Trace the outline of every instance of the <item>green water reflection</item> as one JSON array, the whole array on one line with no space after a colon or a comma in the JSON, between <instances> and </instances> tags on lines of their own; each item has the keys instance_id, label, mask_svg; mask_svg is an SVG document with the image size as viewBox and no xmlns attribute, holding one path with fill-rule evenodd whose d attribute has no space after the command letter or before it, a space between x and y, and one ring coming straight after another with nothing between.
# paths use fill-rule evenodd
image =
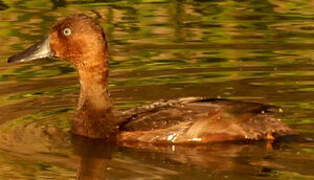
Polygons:
<instances>
[{"instance_id":1,"label":"green water reflection","mask_svg":"<svg viewBox=\"0 0 314 180\"><path fill-rule=\"evenodd\" d=\"M116 107L123 109L158 100L186 96L222 97L226 98L255 101L277 105L283 108L282 120L304 134L305 138L309 140L314 139L314 61L314 20L313 2L305 0L246 0L184 1L150 0L115 1L111 0L0 0L0 131L2 132L0 158L0 179L54 179L97 178L124 179L189 179L193 178L206 179L313 179L314 142L289 141L277 145L271 150L267 150L264 143L216 145L212 147L194 148L173 147L156 152L150 152L113 146L108 147L79 140L74 140L68 136L71 122L79 93L76 70L68 63L60 60L50 59L22 64L6 64L7 57L22 50L43 38L58 19L73 13L83 12L98 19L106 33L109 43L111 57L110 64L110 92Z\"/></svg>"}]
</instances>

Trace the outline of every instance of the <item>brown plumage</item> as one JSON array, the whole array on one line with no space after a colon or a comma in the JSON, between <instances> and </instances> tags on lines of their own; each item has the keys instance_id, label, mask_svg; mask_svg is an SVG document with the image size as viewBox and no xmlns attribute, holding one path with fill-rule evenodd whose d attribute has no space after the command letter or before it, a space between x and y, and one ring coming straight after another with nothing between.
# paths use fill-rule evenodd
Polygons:
<instances>
[{"instance_id":1,"label":"brown plumage","mask_svg":"<svg viewBox=\"0 0 314 180\"><path fill-rule=\"evenodd\" d=\"M77 14L66 18L55 25L52 30L47 39L30 48L24 52L9 58L8 62L21 61L27 61L52 56L64 59L74 64L78 71L81 85L80 97L77 111L77 115L73 121L72 133L92 138L97 138L110 139L124 145L128 145L136 143L165 144L199 144L222 141L243 140L273 139L276 136L296 134L294 131L274 117L268 112L275 107L262 104L218 99L209 99L197 97L191 97L165 101L161 101L148 105L143 106L123 112L113 110L108 91L108 74L109 70L108 63L109 58L108 49L104 32L100 25L96 23L93 19L83 14Z\"/></svg>"},{"instance_id":2,"label":"brown plumage","mask_svg":"<svg viewBox=\"0 0 314 180\"><path fill-rule=\"evenodd\" d=\"M247 102L233 101L222 99L209 99L198 97L189 97L175 100L163 101L148 105L143 106L124 113L129 117L123 117L124 120L121 127L121 132L119 136L124 144L139 142L146 142L160 144L170 143L179 144L194 143L192 144L238 140L248 140L271 139L275 136L291 135L296 133L287 126L279 121L280 120L272 116L271 112L277 109L276 107L257 103Z\"/></svg>"}]
</instances>

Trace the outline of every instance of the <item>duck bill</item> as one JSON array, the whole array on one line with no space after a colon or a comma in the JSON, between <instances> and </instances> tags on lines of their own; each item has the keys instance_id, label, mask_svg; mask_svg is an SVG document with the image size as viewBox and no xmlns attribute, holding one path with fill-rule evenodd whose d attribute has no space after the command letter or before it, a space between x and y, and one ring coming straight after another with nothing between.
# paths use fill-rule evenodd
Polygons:
<instances>
[{"instance_id":1,"label":"duck bill","mask_svg":"<svg viewBox=\"0 0 314 180\"><path fill-rule=\"evenodd\" d=\"M50 37L48 37L45 39L35 44L24 51L18 54L12 56L8 58L8 63L15 62L24 62L29 61L46 58L49 57L53 57L55 54L53 50L51 49L50 44Z\"/></svg>"}]
</instances>

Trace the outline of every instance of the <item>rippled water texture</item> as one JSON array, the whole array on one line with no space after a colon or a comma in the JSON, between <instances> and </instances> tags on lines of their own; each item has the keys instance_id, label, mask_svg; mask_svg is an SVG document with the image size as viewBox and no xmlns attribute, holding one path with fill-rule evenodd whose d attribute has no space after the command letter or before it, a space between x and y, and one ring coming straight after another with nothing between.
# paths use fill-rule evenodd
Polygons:
<instances>
[{"instance_id":1,"label":"rippled water texture","mask_svg":"<svg viewBox=\"0 0 314 180\"><path fill-rule=\"evenodd\" d=\"M314 0L237 0L201 1L133 0L127 1L83 0L79 1L69 0L0 0L0 148L0 179L103 179L107 177L111 179L281 179L314 179L314 89ZM155 150L143 150L120 147L69 137L69 130L79 91L77 75L73 67L62 60L48 59L29 63L15 64L6 64L7 57L24 49L43 38L59 18L78 12L83 12L98 19L107 34L111 54L110 67L110 92L116 107L123 109L158 100L186 96L197 96L218 97L254 101L281 106L285 112L281 114L283 121L301 133L305 140L288 140L271 145L264 142L232 144L220 144L198 147L162 147Z\"/></svg>"}]
</instances>

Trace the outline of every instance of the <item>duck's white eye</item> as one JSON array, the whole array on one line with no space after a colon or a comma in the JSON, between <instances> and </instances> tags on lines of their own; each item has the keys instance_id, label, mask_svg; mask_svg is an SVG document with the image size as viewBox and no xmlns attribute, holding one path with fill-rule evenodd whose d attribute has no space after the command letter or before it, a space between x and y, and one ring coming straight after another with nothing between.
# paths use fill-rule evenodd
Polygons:
<instances>
[{"instance_id":1,"label":"duck's white eye","mask_svg":"<svg viewBox=\"0 0 314 180\"><path fill-rule=\"evenodd\" d=\"M71 29L70 28L66 28L63 30L63 34L66 36L72 35L71 34Z\"/></svg>"}]
</instances>

